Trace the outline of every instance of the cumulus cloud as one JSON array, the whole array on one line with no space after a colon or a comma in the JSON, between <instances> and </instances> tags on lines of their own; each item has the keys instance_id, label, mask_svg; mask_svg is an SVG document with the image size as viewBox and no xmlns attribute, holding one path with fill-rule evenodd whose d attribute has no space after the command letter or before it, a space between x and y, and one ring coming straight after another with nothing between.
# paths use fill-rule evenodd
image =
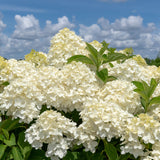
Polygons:
<instances>
[{"instance_id":1,"label":"cumulus cloud","mask_svg":"<svg viewBox=\"0 0 160 160\"><path fill-rule=\"evenodd\" d=\"M127 18L118 19L112 24L113 28L120 30L124 30L137 29L141 28L143 23L143 18L139 16L130 16Z\"/></svg>"},{"instance_id":2,"label":"cumulus cloud","mask_svg":"<svg viewBox=\"0 0 160 160\"><path fill-rule=\"evenodd\" d=\"M154 23L148 23L145 27L143 23L143 18L139 16L129 16L128 18L124 18L118 19L111 23L108 19L102 18L98 19L97 24L93 24L90 26L86 26L82 24L80 26L79 33L85 41L89 41L96 40L100 41L104 40L109 43L113 47L117 48L118 49L123 49L128 47L132 47L135 49L135 53L143 55L145 57L155 57L157 53L160 49L160 41L158 43L158 39L159 41L160 39L160 35L155 35L154 32L156 28Z\"/></svg>"},{"instance_id":3,"label":"cumulus cloud","mask_svg":"<svg viewBox=\"0 0 160 160\"><path fill-rule=\"evenodd\" d=\"M15 26L15 30L12 36L15 39L35 39L39 37L41 31L40 30L39 22L33 15L29 15L25 16L16 15L15 18L16 23L17 21L17 25Z\"/></svg>"},{"instance_id":4,"label":"cumulus cloud","mask_svg":"<svg viewBox=\"0 0 160 160\"><path fill-rule=\"evenodd\" d=\"M1 51L0 55L9 58L23 59L25 54L28 54L32 48L36 50L41 51L48 52L48 49L50 45L50 41L51 37L55 35L59 30L65 27L72 28L74 27L74 24L70 22L68 18L65 16L58 18L58 21L53 23L49 20L46 21L46 24L44 28L40 28L39 20L32 15L20 16L22 15L16 15L15 18L16 23L14 32L13 33L10 38L0 32L0 40L0 44L2 44L1 42L3 39L3 45L0 45L0 49ZM5 27L5 25L1 20L0 23L0 31ZM5 38L5 42L4 44L4 40Z\"/></svg>"},{"instance_id":5,"label":"cumulus cloud","mask_svg":"<svg viewBox=\"0 0 160 160\"><path fill-rule=\"evenodd\" d=\"M52 24L52 21L48 20L46 22L46 26L43 31L43 33L46 37L46 34L48 36L52 35L56 33L61 29L65 27L70 28L70 29L75 27L75 25L69 21L69 20L66 16L62 16L64 17L58 18L58 23L54 24Z\"/></svg>"},{"instance_id":6,"label":"cumulus cloud","mask_svg":"<svg viewBox=\"0 0 160 160\"><path fill-rule=\"evenodd\" d=\"M65 27L72 29L76 29L78 32L77 34L81 36L85 41L89 42L94 40L98 40L100 42L104 40L108 43L110 43L110 46L119 49L123 49L129 47L133 47L135 54L140 54L144 57L148 57L155 58L157 54L160 50L160 32L156 27L154 23L149 23L144 25L143 18L139 16L131 16L115 20L115 21L111 22L107 19L103 17L99 18L95 24L88 26L81 24L75 28L76 25L69 20L67 16L60 17L55 21L47 20L45 25L43 28L41 27L38 19L32 15L20 16L22 15L16 15L15 18L16 23L15 28L12 35L8 37L7 35L3 33L4 29L8 26L3 22L2 18L0 18L0 55L4 57L9 58L23 59L25 54L28 54L32 48L38 51L42 51L47 53L50 45L50 39L61 29Z\"/></svg>"},{"instance_id":7,"label":"cumulus cloud","mask_svg":"<svg viewBox=\"0 0 160 160\"><path fill-rule=\"evenodd\" d=\"M32 15L23 16L23 17L19 15L16 15L15 18L17 25L15 26L15 30L12 36L15 39L22 39L26 40L28 39L33 40L35 39L47 37L53 35L59 31L61 29L65 27L72 28L74 27L74 23L73 25L66 16L65 16L58 18L58 22L53 24L52 25L52 21L48 20L46 21L46 25L44 29L41 29L39 24L39 20L37 19Z\"/></svg>"}]
</instances>

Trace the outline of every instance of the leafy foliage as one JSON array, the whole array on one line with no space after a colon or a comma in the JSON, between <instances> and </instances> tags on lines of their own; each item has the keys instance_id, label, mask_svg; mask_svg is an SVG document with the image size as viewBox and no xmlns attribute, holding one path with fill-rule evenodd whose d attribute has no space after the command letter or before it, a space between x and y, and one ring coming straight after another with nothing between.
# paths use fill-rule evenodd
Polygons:
<instances>
[{"instance_id":1,"label":"leafy foliage","mask_svg":"<svg viewBox=\"0 0 160 160\"><path fill-rule=\"evenodd\" d=\"M158 84L158 82L153 78L152 78L150 83L150 87L145 81L140 82L138 81L132 81L132 82L137 88L133 90L138 93L139 93L141 99L141 103L145 111L145 113L147 112L150 107L154 104L160 104L160 96L154 97L152 99L152 94L153 94Z\"/></svg>"},{"instance_id":2,"label":"leafy foliage","mask_svg":"<svg viewBox=\"0 0 160 160\"><path fill-rule=\"evenodd\" d=\"M132 155L128 153L123 155L121 155L120 150L120 140L118 139L112 139L112 141L111 142L107 142L107 140L105 139L101 140L98 140L98 145L95 153L87 152L85 150L83 146L77 146L76 148L72 148L74 149L68 151L66 156L62 159L65 160L82 160L80 159L87 160L134 160L136 159L132 156ZM136 160L138 160L140 159L138 157Z\"/></svg>"},{"instance_id":3,"label":"leafy foliage","mask_svg":"<svg viewBox=\"0 0 160 160\"><path fill-rule=\"evenodd\" d=\"M160 57L157 56L155 59L144 58L146 61L148 65L154 65L158 67L160 66Z\"/></svg>"},{"instance_id":4,"label":"leafy foliage","mask_svg":"<svg viewBox=\"0 0 160 160\"><path fill-rule=\"evenodd\" d=\"M42 149L36 150L27 142L25 142L25 133L26 129L30 127L32 123L34 123L35 119L29 124L19 123L19 119L12 120L12 117L9 117L3 114L0 124L0 159L5 160L50 160L50 158L45 157L45 153L47 149L47 144L43 145ZM68 63L71 63L72 61L81 62L95 67L96 76L99 78L105 83L116 79L116 77L108 75L108 69L106 68L101 69L101 65L108 63L111 67L115 66L111 63L115 61L119 63L123 63L127 59L133 57L133 49L129 48L125 49L126 54L118 53L115 48L108 48L109 44L104 41L102 43L102 47L98 52L94 47L88 43L86 43L86 48L89 52L88 56L81 55L77 55L73 56L68 59ZM95 153L86 152L83 145L76 145L69 149L66 156L62 160L79 160L83 159L84 160L136 160L132 155L128 153L124 155L121 154L120 146L122 145L120 139L113 139L109 142L105 139L98 139L98 145ZM152 105L160 104L160 96L154 97L152 96L158 84L156 80L152 78L149 86L145 81L140 82L136 81L131 82L137 87L134 91L139 93L142 105L146 113ZM25 59L32 62L38 67L41 63L46 65L46 56L32 49L31 53L26 56ZM64 116L68 118L77 123L77 127L83 122L78 111L76 110L69 112L59 111L55 109L56 111L61 113ZM47 105L43 104L41 109L40 114L48 110ZM152 150L152 144L143 144L148 151ZM7 81L0 84L2 89L10 84ZM157 66L160 66L160 57L155 60ZM140 160L140 157L138 157L137 160ZM54 110L54 106L52 109Z\"/></svg>"},{"instance_id":5,"label":"leafy foliage","mask_svg":"<svg viewBox=\"0 0 160 160\"><path fill-rule=\"evenodd\" d=\"M18 119L12 120L11 117L3 116L3 119L1 123L0 121L0 159L3 160L37 160L49 160L49 158L46 158L45 155L45 151L43 150L34 150L28 142L25 142L25 136L26 124L21 123L20 124Z\"/></svg>"},{"instance_id":6,"label":"leafy foliage","mask_svg":"<svg viewBox=\"0 0 160 160\"><path fill-rule=\"evenodd\" d=\"M91 44L87 43L86 44L87 47L85 48L89 51L90 55L89 53L88 57L83 55L75 55L69 58L67 63L71 63L73 61L81 62L87 64L95 66L96 70L96 74L98 78L99 78L105 83L109 81L115 80L116 78L117 77L109 76L108 73L108 69L106 68L104 68L100 70L100 67L102 64L109 63L109 65L113 67L113 64L110 62L117 61L123 62L127 59L133 57L131 49L128 49L127 54L127 55L121 53L115 52L117 50L114 48L108 48L109 43L106 43L104 40L102 43L102 47L98 52ZM105 52L107 49L108 53L106 55Z\"/></svg>"}]
</instances>

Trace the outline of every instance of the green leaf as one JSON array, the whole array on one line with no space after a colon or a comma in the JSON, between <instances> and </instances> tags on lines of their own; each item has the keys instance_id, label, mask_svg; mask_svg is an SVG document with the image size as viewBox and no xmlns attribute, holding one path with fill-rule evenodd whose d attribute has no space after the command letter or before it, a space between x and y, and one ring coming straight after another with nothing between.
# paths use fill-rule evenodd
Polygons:
<instances>
[{"instance_id":1,"label":"green leaf","mask_svg":"<svg viewBox=\"0 0 160 160\"><path fill-rule=\"evenodd\" d=\"M150 86L144 81L142 81L142 82L144 89L143 91L147 98L151 98L149 96L150 89Z\"/></svg>"},{"instance_id":2,"label":"green leaf","mask_svg":"<svg viewBox=\"0 0 160 160\"><path fill-rule=\"evenodd\" d=\"M93 154L92 152L91 160L104 160L104 158L107 159L104 157L103 150L100 154L100 152L96 152Z\"/></svg>"},{"instance_id":3,"label":"green leaf","mask_svg":"<svg viewBox=\"0 0 160 160\"><path fill-rule=\"evenodd\" d=\"M106 63L108 61L108 57L107 54L103 54L102 57L103 63L102 64Z\"/></svg>"},{"instance_id":4,"label":"green leaf","mask_svg":"<svg viewBox=\"0 0 160 160\"><path fill-rule=\"evenodd\" d=\"M2 158L4 154L7 147L7 145L0 144L0 160Z\"/></svg>"},{"instance_id":5,"label":"green leaf","mask_svg":"<svg viewBox=\"0 0 160 160\"><path fill-rule=\"evenodd\" d=\"M74 56L73 56L68 59L67 58L67 63L71 63L73 61L82 62L88 64L92 64L93 65L94 64L91 59L86 56L82 55L76 55Z\"/></svg>"},{"instance_id":6,"label":"green leaf","mask_svg":"<svg viewBox=\"0 0 160 160\"><path fill-rule=\"evenodd\" d=\"M155 90L158 84L157 81L153 78L152 77L150 84L150 86L148 96L151 97Z\"/></svg>"},{"instance_id":7,"label":"green leaf","mask_svg":"<svg viewBox=\"0 0 160 160\"><path fill-rule=\"evenodd\" d=\"M98 59L98 52L93 46L86 42L87 47L86 48L93 56L97 61Z\"/></svg>"},{"instance_id":8,"label":"green leaf","mask_svg":"<svg viewBox=\"0 0 160 160\"><path fill-rule=\"evenodd\" d=\"M10 147L16 145L16 138L14 134L15 133L12 133L9 140L4 139L4 143L8 146Z\"/></svg>"},{"instance_id":9,"label":"green leaf","mask_svg":"<svg viewBox=\"0 0 160 160\"><path fill-rule=\"evenodd\" d=\"M108 76L107 81L107 82L110 81L116 80L117 78L113 76Z\"/></svg>"},{"instance_id":10,"label":"green leaf","mask_svg":"<svg viewBox=\"0 0 160 160\"><path fill-rule=\"evenodd\" d=\"M100 48L99 55L103 55L103 54L105 51L106 49L107 51L109 43L106 43L104 40L102 43L103 47L101 49Z\"/></svg>"},{"instance_id":11,"label":"green leaf","mask_svg":"<svg viewBox=\"0 0 160 160\"><path fill-rule=\"evenodd\" d=\"M40 114L47 110L48 109L46 104L42 105L42 107L40 111Z\"/></svg>"},{"instance_id":12,"label":"green leaf","mask_svg":"<svg viewBox=\"0 0 160 160\"><path fill-rule=\"evenodd\" d=\"M130 154L126 154L124 155L120 155L119 160L128 160L130 158Z\"/></svg>"},{"instance_id":13,"label":"green leaf","mask_svg":"<svg viewBox=\"0 0 160 160\"><path fill-rule=\"evenodd\" d=\"M112 47L108 48L108 51L111 53L115 53L116 49L117 48L113 48Z\"/></svg>"},{"instance_id":14,"label":"green leaf","mask_svg":"<svg viewBox=\"0 0 160 160\"><path fill-rule=\"evenodd\" d=\"M9 139L9 132L5 129L2 128L2 131L4 135L7 140Z\"/></svg>"},{"instance_id":15,"label":"green leaf","mask_svg":"<svg viewBox=\"0 0 160 160\"><path fill-rule=\"evenodd\" d=\"M134 89L134 91L138 93L139 93L140 96L147 101L148 101L148 96L145 95L144 91L142 91L138 88Z\"/></svg>"},{"instance_id":16,"label":"green leaf","mask_svg":"<svg viewBox=\"0 0 160 160\"><path fill-rule=\"evenodd\" d=\"M107 68L105 68L99 71L96 71L96 74L105 84L107 81L108 76L108 72Z\"/></svg>"},{"instance_id":17,"label":"green leaf","mask_svg":"<svg viewBox=\"0 0 160 160\"><path fill-rule=\"evenodd\" d=\"M132 82L137 88L133 90L138 93L139 93L141 97L147 101L148 101L148 97L149 99L147 92L146 90L145 92L145 90L147 86L143 83L145 82L133 81ZM147 90L148 90L148 89L147 88Z\"/></svg>"},{"instance_id":18,"label":"green leaf","mask_svg":"<svg viewBox=\"0 0 160 160\"><path fill-rule=\"evenodd\" d=\"M50 160L50 158L47 158L45 155L45 151L43 150L38 149L40 150L36 150L33 148L29 157L28 160Z\"/></svg>"},{"instance_id":19,"label":"green leaf","mask_svg":"<svg viewBox=\"0 0 160 160\"><path fill-rule=\"evenodd\" d=\"M145 90L144 89L143 84L141 82L137 81L132 81L133 84L141 91Z\"/></svg>"},{"instance_id":20,"label":"green leaf","mask_svg":"<svg viewBox=\"0 0 160 160\"><path fill-rule=\"evenodd\" d=\"M72 152L68 151L66 155L63 159L64 160L77 160L78 156L79 153L77 152Z\"/></svg>"},{"instance_id":21,"label":"green leaf","mask_svg":"<svg viewBox=\"0 0 160 160\"><path fill-rule=\"evenodd\" d=\"M9 82L7 81L4 82L0 85L7 86L9 85Z\"/></svg>"},{"instance_id":22,"label":"green leaf","mask_svg":"<svg viewBox=\"0 0 160 160\"><path fill-rule=\"evenodd\" d=\"M149 107L153 104L159 104L160 102L160 96L156 97L153 97L151 100L151 97L155 90L158 84L156 80L153 78L152 78L149 86L145 81L140 82L138 81L132 81L132 82L137 88L133 90L138 93L139 93L141 99L141 103L144 109L145 109L145 113L146 113Z\"/></svg>"},{"instance_id":23,"label":"green leaf","mask_svg":"<svg viewBox=\"0 0 160 160\"><path fill-rule=\"evenodd\" d=\"M153 97L150 101L150 105L156 104L160 104L160 96L156 97Z\"/></svg>"},{"instance_id":24,"label":"green leaf","mask_svg":"<svg viewBox=\"0 0 160 160\"><path fill-rule=\"evenodd\" d=\"M147 101L143 98L141 96L141 104L145 110L145 112L147 112L148 106L148 105Z\"/></svg>"},{"instance_id":25,"label":"green leaf","mask_svg":"<svg viewBox=\"0 0 160 160\"><path fill-rule=\"evenodd\" d=\"M96 58L91 54L88 55L95 66L98 66L98 62Z\"/></svg>"},{"instance_id":26,"label":"green leaf","mask_svg":"<svg viewBox=\"0 0 160 160\"><path fill-rule=\"evenodd\" d=\"M13 120L10 118L9 118L5 120L0 123L0 128L6 129L8 131L14 130L14 129L19 127L23 125L21 124L20 124L18 119Z\"/></svg>"},{"instance_id":27,"label":"green leaf","mask_svg":"<svg viewBox=\"0 0 160 160\"><path fill-rule=\"evenodd\" d=\"M102 63L107 63L120 60L123 59L127 59L127 56L121 53L116 53L112 51L108 53L107 56L103 56L104 62Z\"/></svg>"},{"instance_id":28,"label":"green leaf","mask_svg":"<svg viewBox=\"0 0 160 160\"><path fill-rule=\"evenodd\" d=\"M115 66L111 63L109 63L110 67L113 68Z\"/></svg>"},{"instance_id":29,"label":"green leaf","mask_svg":"<svg viewBox=\"0 0 160 160\"><path fill-rule=\"evenodd\" d=\"M90 52L89 56L90 58L97 68L98 70L100 65L100 61L101 57L100 59L98 52L93 46L86 42L87 47L85 48Z\"/></svg>"},{"instance_id":30,"label":"green leaf","mask_svg":"<svg viewBox=\"0 0 160 160\"><path fill-rule=\"evenodd\" d=\"M12 160L13 160L12 151L11 153L11 148L7 147L5 150L5 151L2 158L0 159L3 160L11 160L12 157Z\"/></svg>"},{"instance_id":31,"label":"green leaf","mask_svg":"<svg viewBox=\"0 0 160 160\"><path fill-rule=\"evenodd\" d=\"M14 160L24 160L20 152L18 147L13 146L12 149L12 153Z\"/></svg>"},{"instance_id":32,"label":"green leaf","mask_svg":"<svg viewBox=\"0 0 160 160\"><path fill-rule=\"evenodd\" d=\"M0 141L3 141L5 138L6 137L2 134L4 133L0 133Z\"/></svg>"},{"instance_id":33,"label":"green leaf","mask_svg":"<svg viewBox=\"0 0 160 160\"><path fill-rule=\"evenodd\" d=\"M25 140L25 136L24 132L20 132L22 133L19 133L19 135L17 143L20 149L22 154L23 154L24 159L27 160L29 156L32 149L31 145L27 142L23 141Z\"/></svg>"},{"instance_id":34,"label":"green leaf","mask_svg":"<svg viewBox=\"0 0 160 160\"><path fill-rule=\"evenodd\" d=\"M118 156L117 151L113 144L106 142L108 141L103 140L105 149L105 153L106 153L109 159L110 160L118 160L119 159Z\"/></svg>"}]
</instances>

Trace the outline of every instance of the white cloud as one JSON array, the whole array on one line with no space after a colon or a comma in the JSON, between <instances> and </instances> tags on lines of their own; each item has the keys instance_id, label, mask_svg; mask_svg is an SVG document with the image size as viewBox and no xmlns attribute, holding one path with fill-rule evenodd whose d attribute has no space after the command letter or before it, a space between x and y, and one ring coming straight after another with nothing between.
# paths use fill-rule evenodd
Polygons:
<instances>
[{"instance_id":1,"label":"white cloud","mask_svg":"<svg viewBox=\"0 0 160 160\"><path fill-rule=\"evenodd\" d=\"M9 58L13 58L20 59L24 58L24 55L30 52L32 48L36 50L41 51L48 52L48 49L50 45L50 41L51 37L55 34L61 29L65 27L72 28L74 27L74 24L70 22L68 18L65 16L58 18L58 22L56 23L52 23L52 21L47 20L44 29L40 27L39 20L37 19L32 15L28 15L24 16L16 15L15 18L16 23L14 32L13 33L10 38L8 37L2 33L0 33L0 44L4 45L0 45L0 49L1 51L0 55ZM4 23L0 20L0 31L5 27Z\"/></svg>"},{"instance_id":2,"label":"white cloud","mask_svg":"<svg viewBox=\"0 0 160 160\"><path fill-rule=\"evenodd\" d=\"M15 30L12 36L15 39L33 39L38 38L41 31L40 30L39 21L32 15L23 16L23 17L19 15L17 15L16 14L15 19L17 23L16 27L15 25Z\"/></svg>"},{"instance_id":3,"label":"white cloud","mask_svg":"<svg viewBox=\"0 0 160 160\"><path fill-rule=\"evenodd\" d=\"M135 51L135 53L143 55L144 57L149 56L153 58L154 57L155 58L157 54L158 50L160 50L160 34L158 35L153 32L157 29L156 28L154 23L148 23L145 27L143 23L143 18L139 16L130 16L127 18L116 19L114 22L110 23L108 19L102 18L98 19L97 24L93 24L90 26L80 25L79 33L85 41L89 41L96 40L101 41L105 40L107 42L111 44L109 45L118 49L123 49L129 47L133 47Z\"/></svg>"},{"instance_id":4,"label":"white cloud","mask_svg":"<svg viewBox=\"0 0 160 160\"><path fill-rule=\"evenodd\" d=\"M108 43L110 43L110 46L119 49L123 49L127 47L131 47L135 50L135 54L140 54L145 57L147 56L155 58L157 54L160 50L160 31L156 27L154 23L149 23L144 25L142 17L138 16L130 16L126 18L116 19L115 21L111 22L107 19L103 17L99 18L96 23L89 26L83 25L85 24L80 24L76 30L79 30L79 34L84 40L89 42L93 40L97 40L100 42L104 40ZM16 15L15 18L16 23L15 28L12 35L8 37L8 36L3 33L3 30L7 27L1 19L0 20L0 55L9 58L15 58L17 59L24 58L24 55L29 53L32 48L39 51L43 51L47 53L50 45L50 41L51 37L55 35L59 30L65 27L72 29L75 27L75 24L69 21L68 17L64 16L59 18L55 21L47 20L43 29L39 24L39 20L32 15L28 15L24 16Z\"/></svg>"},{"instance_id":5,"label":"white cloud","mask_svg":"<svg viewBox=\"0 0 160 160\"><path fill-rule=\"evenodd\" d=\"M69 28L73 28L76 26L74 24L70 22L68 18L66 16L62 16L64 17L58 18L58 23L52 24L52 21L48 20L46 22L46 26L43 31L43 33L46 37L46 35L49 36L54 34L60 30L61 29L65 27Z\"/></svg>"},{"instance_id":6,"label":"white cloud","mask_svg":"<svg viewBox=\"0 0 160 160\"><path fill-rule=\"evenodd\" d=\"M138 29L142 27L143 22L143 18L139 16L130 16L127 18L118 19L111 25L116 29L126 30L127 28L127 30L134 29Z\"/></svg>"},{"instance_id":7,"label":"white cloud","mask_svg":"<svg viewBox=\"0 0 160 160\"><path fill-rule=\"evenodd\" d=\"M23 16L23 17L19 15L16 15L15 18L17 25L15 26L15 30L12 36L15 39L33 40L35 39L47 37L53 35L61 29L65 27L72 28L75 26L75 25L70 22L66 16L64 16L60 18L58 18L58 22L53 24L52 25L52 21L48 20L46 21L46 25L44 29L41 29L39 24L39 20L37 19L32 15Z\"/></svg>"}]
</instances>

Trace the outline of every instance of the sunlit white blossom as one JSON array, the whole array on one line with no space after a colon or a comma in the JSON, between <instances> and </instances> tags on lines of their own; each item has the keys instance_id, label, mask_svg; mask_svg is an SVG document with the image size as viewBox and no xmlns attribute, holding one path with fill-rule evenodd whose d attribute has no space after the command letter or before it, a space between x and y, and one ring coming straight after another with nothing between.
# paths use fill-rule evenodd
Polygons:
<instances>
[{"instance_id":1,"label":"sunlit white blossom","mask_svg":"<svg viewBox=\"0 0 160 160\"><path fill-rule=\"evenodd\" d=\"M86 45L84 41L83 41L81 37L77 36L74 32L69 30L68 28L65 28L61 30L51 39L51 44L50 49L48 55L48 60L50 65L54 65L55 67L62 68L66 63L68 58L69 58L74 55L80 54L84 55L88 53L86 49Z\"/></svg>"},{"instance_id":2,"label":"sunlit white blossom","mask_svg":"<svg viewBox=\"0 0 160 160\"><path fill-rule=\"evenodd\" d=\"M95 152L95 148L97 144L96 139L98 138L102 138L102 139L106 138L110 142L113 137L118 138L120 138L124 132L126 124L127 118L132 117L133 117L133 115L121 109L117 104L113 103L107 103L105 104L99 104L91 106L86 106L84 110L80 113L83 122L78 128L79 138L80 142L78 143L82 143L85 147L87 151L90 150L91 152Z\"/></svg>"},{"instance_id":3,"label":"sunlit white blossom","mask_svg":"<svg viewBox=\"0 0 160 160\"><path fill-rule=\"evenodd\" d=\"M122 148L121 146L122 154L129 153L133 154L136 159L138 156L142 156L145 155L145 144L156 144L160 139L160 123L157 121L152 117L146 114L142 113L137 117L133 117L135 118L128 119L128 123L125 130L125 134L123 138L124 140Z\"/></svg>"},{"instance_id":4,"label":"sunlit white blossom","mask_svg":"<svg viewBox=\"0 0 160 160\"><path fill-rule=\"evenodd\" d=\"M77 136L76 129L76 123L70 121L70 119L68 119L63 116L59 113L55 111L51 110L50 111L46 111L41 114L37 120L36 123L32 124L31 127L26 130L26 134L25 135L26 139L31 145L37 149L42 147L43 145L43 143L47 143L48 145L46 153L46 156L54 159L53 157L63 158L66 154L70 146L72 146L72 142L76 137Z\"/></svg>"}]
</instances>

